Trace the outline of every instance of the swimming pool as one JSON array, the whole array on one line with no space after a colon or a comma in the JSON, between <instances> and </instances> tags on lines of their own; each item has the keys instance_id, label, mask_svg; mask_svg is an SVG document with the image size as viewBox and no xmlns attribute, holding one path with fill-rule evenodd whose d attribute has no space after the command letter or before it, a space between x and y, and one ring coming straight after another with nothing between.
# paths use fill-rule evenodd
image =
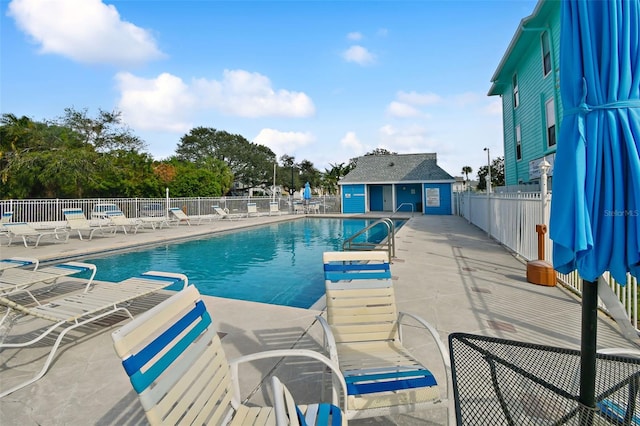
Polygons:
<instances>
[{"instance_id":1,"label":"swimming pool","mask_svg":"<svg viewBox=\"0 0 640 426\"><path fill-rule=\"evenodd\" d=\"M82 260L97 265L97 280L117 282L146 271L152 270L185 273L202 294L235 299L306 308L311 307L324 293L322 253L326 251L341 250L343 241L376 220L353 219L305 218L225 233L221 233L197 239L164 244L147 248ZM362 241L379 242L386 236L384 225L378 225L362 237ZM396 222L396 229L403 223Z\"/></svg>"}]
</instances>

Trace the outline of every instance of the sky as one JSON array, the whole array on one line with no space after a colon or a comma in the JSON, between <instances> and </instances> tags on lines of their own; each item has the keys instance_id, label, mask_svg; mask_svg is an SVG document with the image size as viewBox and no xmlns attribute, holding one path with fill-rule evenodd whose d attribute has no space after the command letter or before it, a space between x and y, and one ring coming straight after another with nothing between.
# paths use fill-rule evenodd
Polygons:
<instances>
[{"instance_id":1,"label":"sky","mask_svg":"<svg viewBox=\"0 0 640 426\"><path fill-rule=\"evenodd\" d=\"M119 111L125 124L146 143L146 151L159 160L173 155L181 137L197 126L208 127L243 136L249 141L268 146L279 158L285 154L312 162L320 172L381 147L397 154L436 153L440 167L453 176L461 176L464 165L472 167L471 179L487 161L486 146L492 159L503 155L501 98L487 95L492 77L522 19L533 13L537 0L350 0L334 1L308 0L271 1L171 0L0 0L0 111L41 121L62 117L65 108L86 109L89 116L96 117L99 110Z\"/></svg>"}]
</instances>

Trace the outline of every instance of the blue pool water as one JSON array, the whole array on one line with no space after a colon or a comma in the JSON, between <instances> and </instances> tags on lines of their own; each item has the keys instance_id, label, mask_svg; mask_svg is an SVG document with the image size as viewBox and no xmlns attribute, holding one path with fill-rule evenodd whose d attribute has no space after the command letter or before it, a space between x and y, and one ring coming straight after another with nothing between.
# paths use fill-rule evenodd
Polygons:
<instances>
[{"instance_id":1,"label":"blue pool water","mask_svg":"<svg viewBox=\"0 0 640 426\"><path fill-rule=\"evenodd\" d=\"M149 270L185 273L202 294L251 301L305 308L312 306L324 293L322 253L326 251L342 250L343 241L367 226L372 221L360 219L320 219L306 218L226 233L213 234L209 237L161 245L147 248L83 260L97 265L97 280L116 282ZM384 225L379 225L357 240L372 242L380 242L386 235ZM396 230L402 223L396 222Z\"/></svg>"}]
</instances>

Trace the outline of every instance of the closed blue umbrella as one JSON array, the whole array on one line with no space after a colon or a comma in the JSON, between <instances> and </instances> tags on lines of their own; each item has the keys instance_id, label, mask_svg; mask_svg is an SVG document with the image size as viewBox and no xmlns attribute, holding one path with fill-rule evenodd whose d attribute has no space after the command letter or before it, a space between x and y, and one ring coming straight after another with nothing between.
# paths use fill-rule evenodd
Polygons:
<instances>
[{"instance_id":1,"label":"closed blue umbrella","mask_svg":"<svg viewBox=\"0 0 640 426\"><path fill-rule=\"evenodd\" d=\"M306 182L305 185L303 193L303 199L308 201L309 200L311 199L311 190L309 182Z\"/></svg>"},{"instance_id":2,"label":"closed blue umbrella","mask_svg":"<svg viewBox=\"0 0 640 426\"><path fill-rule=\"evenodd\" d=\"M561 3L560 76L561 93L564 112L556 154L550 225L550 236L553 241L553 260L555 269L565 274L577 269L583 280L582 355L580 401L588 407L595 407L595 370L597 295L596 280L607 270L621 284L626 283L627 272L637 277L640 268L640 0L616 0L600 1L566 0Z\"/></svg>"}]
</instances>

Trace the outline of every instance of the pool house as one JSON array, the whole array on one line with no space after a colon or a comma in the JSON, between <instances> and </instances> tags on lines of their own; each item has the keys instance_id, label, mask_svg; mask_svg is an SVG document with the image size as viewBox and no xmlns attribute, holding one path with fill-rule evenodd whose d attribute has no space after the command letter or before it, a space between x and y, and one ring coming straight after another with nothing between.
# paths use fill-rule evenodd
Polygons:
<instances>
[{"instance_id":1,"label":"pool house","mask_svg":"<svg viewBox=\"0 0 640 426\"><path fill-rule=\"evenodd\" d=\"M453 211L453 187L456 179L437 165L437 154L433 153L414 154L369 155L357 158L356 166L339 182L342 196L342 213L393 212L399 211L421 213L427 215L451 215Z\"/></svg>"}]
</instances>

